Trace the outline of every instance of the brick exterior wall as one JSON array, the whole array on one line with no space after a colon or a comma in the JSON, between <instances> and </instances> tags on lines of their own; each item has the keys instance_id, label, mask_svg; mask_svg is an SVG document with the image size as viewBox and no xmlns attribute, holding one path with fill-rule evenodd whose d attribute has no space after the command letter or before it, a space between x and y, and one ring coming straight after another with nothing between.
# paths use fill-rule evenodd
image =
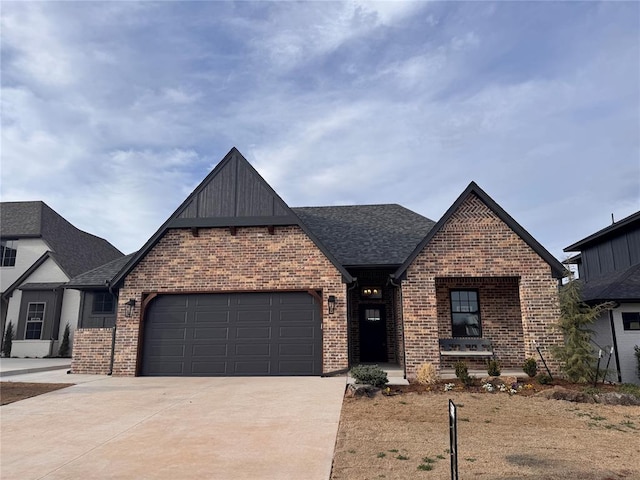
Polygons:
<instances>
[{"instance_id":1,"label":"brick exterior wall","mask_svg":"<svg viewBox=\"0 0 640 480\"><path fill-rule=\"evenodd\" d=\"M226 228L199 229L198 236L193 235L190 229L173 229L168 231L126 278L119 297L114 367L113 375L136 375L138 355L142 346L141 329L141 308L145 293L192 293L238 292L245 291L312 290L323 291L323 373L348 368L346 287L342 282L342 275L298 226L276 227L272 236L266 227L237 228L235 236ZM137 299L132 317L124 317L124 304L130 299ZM329 315L327 311L326 298L334 294L337 300L335 314Z\"/></svg>"},{"instance_id":2,"label":"brick exterior wall","mask_svg":"<svg viewBox=\"0 0 640 480\"><path fill-rule=\"evenodd\" d=\"M76 374L80 373L85 374L108 374L110 369L113 329L111 328L89 328L85 329L76 329L73 342L73 354L71 366L72 373Z\"/></svg>"},{"instance_id":3,"label":"brick exterior wall","mask_svg":"<svg viewBox=\"0 0 640 480\"><path fill-rule=\"evenodd\" d=\"M511 363L535 354L531 341L536 340L542 347L551 367L557 372L558 366L549 353L549 347L562 343L562 335L550 328L559 316L557 289L558 281L552 277L550 266L538 255L475 195L470 194L409 267L402 285L402 293L407 377L414 377L421 363L430 362L441 369L438 337L446 333L446 307L438 305L437 284L451 286L451 281L442 279L468 277L477 278L480 286L489 297L483 302L482 289L480 293L481 309L490 309L490 318L499 313L501 306L508 309L506 329L515 322L514 306L506 307L507 298L512 298L515 306L519 301L521 326L509 334L510 341L496 340L501 355ZM519 279L517 300L513 285L506 285L502 296L497 292L501 287L495 277L515 277ZM488 333L502 335L500 324L491 325ZM489 298L498 303L497 307L490 307L487 302ZM522 339L513 344L514 333Z\"/></svg>"}]
</instances>

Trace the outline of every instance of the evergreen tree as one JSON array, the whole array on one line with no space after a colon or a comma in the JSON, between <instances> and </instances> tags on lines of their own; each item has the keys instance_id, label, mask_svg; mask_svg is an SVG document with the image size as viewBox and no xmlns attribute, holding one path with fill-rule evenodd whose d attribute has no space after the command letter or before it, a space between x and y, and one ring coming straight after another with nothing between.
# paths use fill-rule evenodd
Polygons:
<instances>
[{"instance_id":1,"label":"evergreen tree","mask_svg":"<svg viewBox=\"0 0 640 480\"><path fill-rule=\"evenodd\" d=\"M561 315L556 327L564 334L564 345L560 347L555 347L553 351L556 358L562 362L562 368L568 379L573 382L582 383L593 381L595 373L595 366L597 359L591 340L592 333L591 326L603 311L609 307L608 303L591 306L582 301L582 285L580 281L570 278L568 282L560 287L559 295Z\"/></svg>"},{"instance_id":2,"label":"evergreen tree","mask_svg":"<svg viewBox=\"0 0 640 480\"><path fill-rule=\"evenodd\" d=\"M5 359L11 356L12 345L12 341L14 337L13 326L11 322L10 322L7 327L5 331L3 346L3 351Z\"/></svg>"},{"instance_id":3,"label":"evergreen tree","mask_svg":"<svg viewBox=\"0 0 640 480\"><path fill-rule=\"evenodd\" d=\"M70 328L68 323L67 323L64 330L63 339L59 348L58 356L61 357L68 357L69 355L70 345L69 346Z\"/></svg>"}]
</instances>

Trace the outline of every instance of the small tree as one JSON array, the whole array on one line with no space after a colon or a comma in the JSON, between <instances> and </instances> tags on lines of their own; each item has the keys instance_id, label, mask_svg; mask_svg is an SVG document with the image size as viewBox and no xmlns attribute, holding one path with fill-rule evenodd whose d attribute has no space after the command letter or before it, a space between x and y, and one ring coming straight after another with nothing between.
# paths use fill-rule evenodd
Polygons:
<instances>
[{"instance_id":1,"label":"small tree","mask_svg":"<svg viewBox=\"0 0 640 480\"><path fill-rule=\"evenodd\" d=\"M603 310L609 307L608 303L590 306L582 302L582 291L580 282L571 278L568 282L560 287L559 295L560 305L560 319L555 326L564 334L564 345L553 349L554 356L562 362L562 368L568 379L573 382L582 383L592 381L595 373L596 356L593 350L591 342L592 331L589 327L593 324Z\"/></svg>"},{"instance_id":2,"label":"small tree","mask_svg":"<svg viewBox=\"0 0 640 480\"><path fill-rule=\"evenodd\" d=\"M634 345L634 354L636 358L636 364L637 362L636 368L636 372L639 379L640 379L640 346L636 345L635 347Z\"/></svg>"},{"instance_id":3,"label":"small tree","mask_svg":"<svg viewBox=\"0 0 640 480\"><path fill-rule=\"evenodd\" d=\"M3 351L5 359L11 356L12 345L12 341L14 337L13 326L10 321L5 331L3 346Z\"/></svg>"},{"instance_id":4,"label":"small tree","mask_svg":"<svg viewBox=\"0 0 640 480\"><path fill-rule=\"evenodd\" d=\"M60 345L58 353L58 357L69 357L70 343L69 345L70 329L69 324L67 323L64 330L63 339Z\"/></svg>"}]
</instances>

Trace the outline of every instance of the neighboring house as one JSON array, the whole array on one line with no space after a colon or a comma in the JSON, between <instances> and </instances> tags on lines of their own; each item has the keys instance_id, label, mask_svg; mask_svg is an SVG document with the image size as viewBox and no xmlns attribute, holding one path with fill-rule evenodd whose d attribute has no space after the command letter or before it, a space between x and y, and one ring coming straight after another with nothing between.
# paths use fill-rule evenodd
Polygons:
<instances>
[{"instance_id":1,"label":"neighboring house","mask_svg":"<svg viewBox=\"0 0 640 480\"><path fill-rule=\"evenodd\" d=\"M584 301L590 304L599 304L612 301L612 307L603 313L595 323L593 340L597 346L608 354L613 347L613 360L609 367L616 372L608 377L617 381L640 384L640 380L636 371L637 363L634 354L634 346L640 346L640 211L639 211L565 248L564 252L581 252L566 261L577 265L579 277L583 283L582 295Z\"/></svg>"},{"instance_id":2,"label":"neighboring house","mask_svg":"<svg viewBox=\"0 0 640 480\"><path fill-rule=\"evenodd\" d=\"M450 368L457 357L441 357L440 339L465 339L469 344L481 339L491 343L504 368L520 368L526 357L535 355L534 340L546 351L563 340L550 326L558 318L557 287L565 268L473 182L437 223L398 205L290 208L234 147L112 280L111 291L119 291L115 332L107 323L77 330L72 368L75 373L111 373L118 375L329 375L361 362L391 362L403 366L408 377L413 377L421 364L431 362L440 370ZM481 361L472 353L462 358L477 366Z\"/></svg>"},{"instance_id":3,"label":"neighboring house","mask_svg":"<svg viewBox=\"0 0 640 480\"><path fill-rule=\"evenodd\" d=\"M40 357L57 353L58 343L68 322L73 335L79 314L80 292L63 289L64 285L74 276L124 255L106 240L77 229L42 201L27 202L0 202L0 227L1 249L0 277L1 295L1 317L2 333L10 321L15 329L11 356L26 357Z\"/></svg>"}]
</instances>

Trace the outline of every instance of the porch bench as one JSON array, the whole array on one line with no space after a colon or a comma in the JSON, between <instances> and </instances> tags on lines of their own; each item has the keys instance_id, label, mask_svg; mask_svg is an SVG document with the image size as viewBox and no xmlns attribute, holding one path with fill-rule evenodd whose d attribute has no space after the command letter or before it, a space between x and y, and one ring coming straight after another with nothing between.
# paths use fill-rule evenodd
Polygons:
<instances>
[{"instance_id":1,"label":"porch bench","mask_svg":"<svg viewBox=\"0 0 640 480\"><path fill-rule=\"evenodd\" d=\"M492 345L490 340L479 338L457 338L453 339L439 339L440 351L440 356L467 357L493 357L494 355Z\"/></svg>"}]
</instances>

